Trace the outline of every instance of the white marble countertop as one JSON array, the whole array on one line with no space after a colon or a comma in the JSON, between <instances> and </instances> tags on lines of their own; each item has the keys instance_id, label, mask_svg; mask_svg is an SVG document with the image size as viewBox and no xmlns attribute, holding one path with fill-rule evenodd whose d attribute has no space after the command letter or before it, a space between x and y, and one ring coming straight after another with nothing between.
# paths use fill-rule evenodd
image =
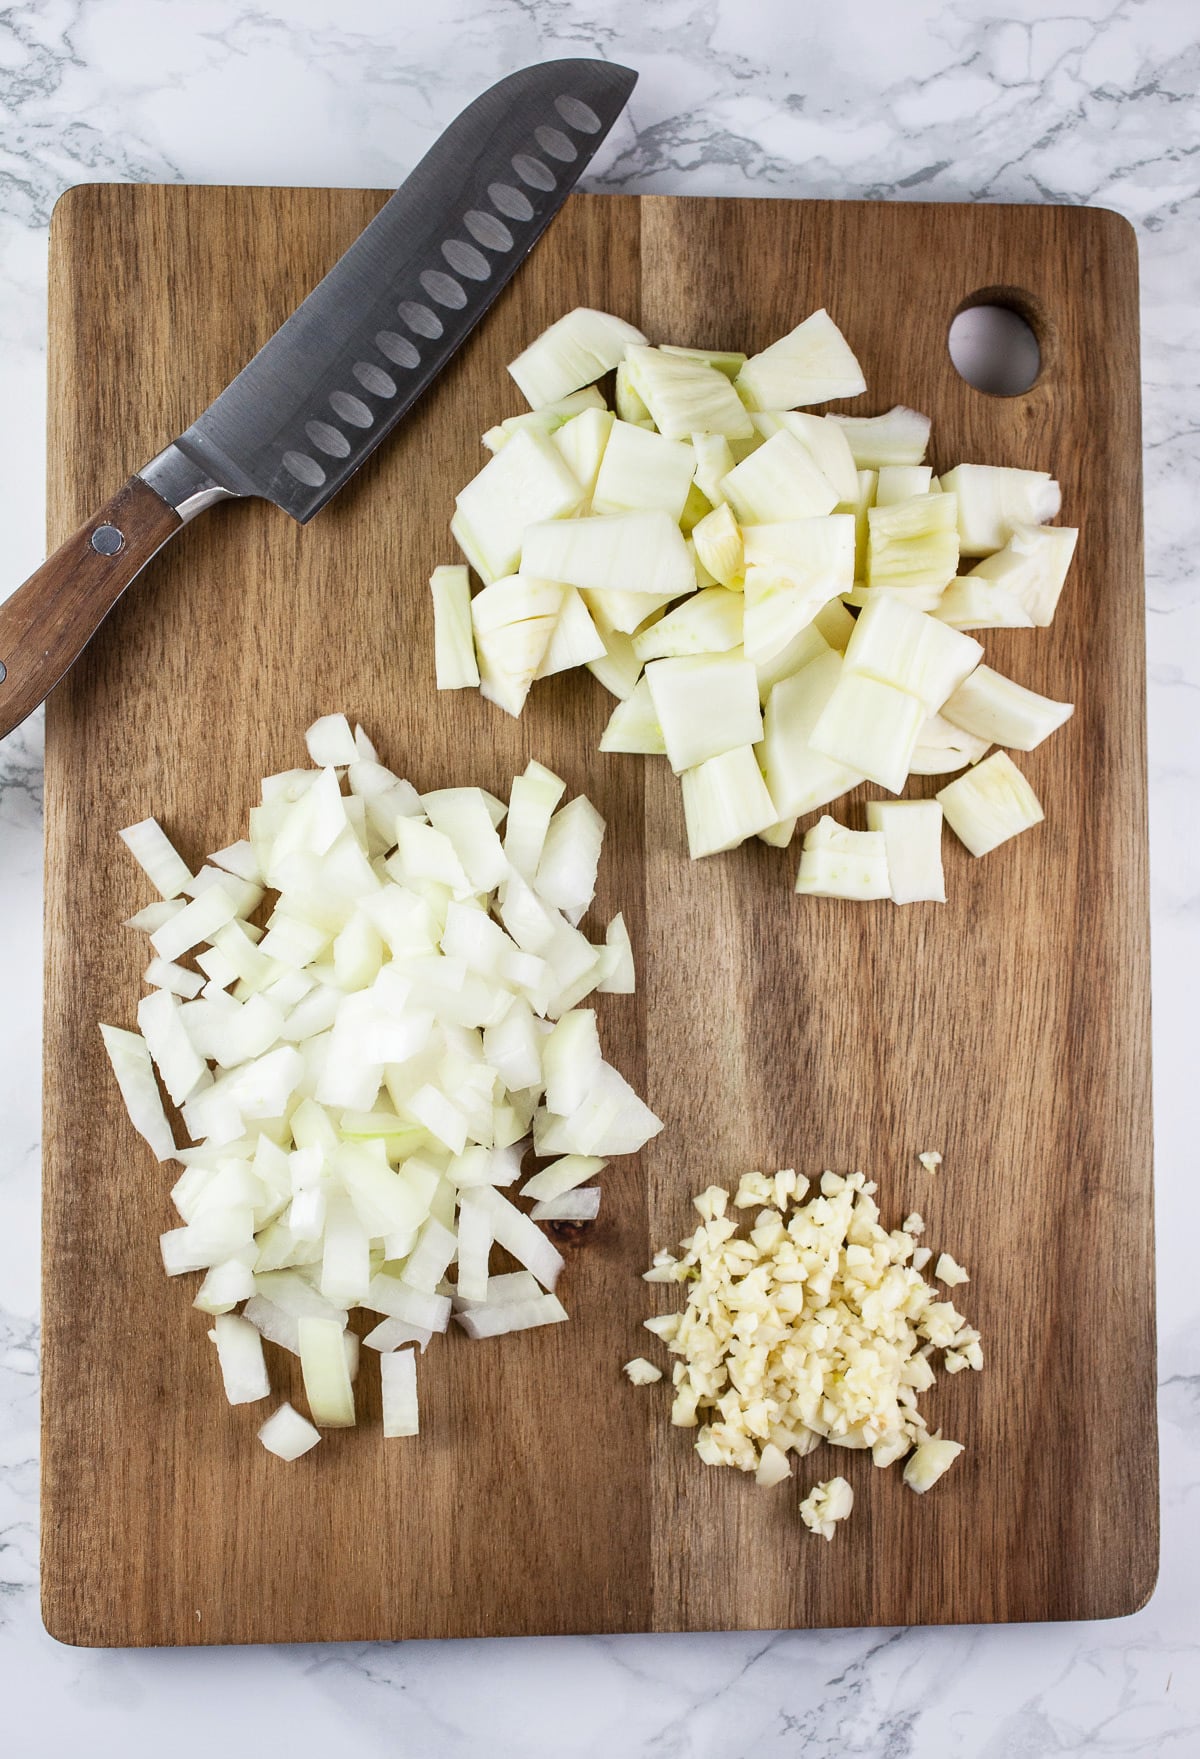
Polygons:
<instances>
[{"instance_id":1,"label":"white marble countertop","mask_svg":"<svg viewBox=\"0 0 1200 1759\"><path fill-rule=\"evenodd\" d=\"M0 1692L4 1750L19 1759L170 1752L178 1759L269 1743L296 1759L324 1753L537 1759L554 1754L738 1759L741 1755L1189 1755L1200 1753L1200 1536L1200 1294L1192 1247L1200 1212L1189 1098L1198 1048L1194 997L1200 972L1200 849L1194 804L1200 780L1200 496L1200 200L1200 55L1191 0L1081 0L1051 19L1031 0L916 0L809 9L785 0L619 0L589 7L580 0L291 0L275 9L225 0L17 0L0 12L0 320L4 367L0 436L6 582L15 585L42 557L46 228L55 197L71 183L103 179L393 186L468 98L517 65L565 54L606 54L642 72L629 112L595 166L591 187L715 194L1083 202L1119 209L1139 231L1143 294L1163 1532L1161 1584L1141 1614L1112 1624L168 1652L86 1652L59 1647L41 1629L36 1592L40 869L40 718L0 747ZM1046 1437L1070 1471L1070 1437Z\"/></svg>"}]
</instances>

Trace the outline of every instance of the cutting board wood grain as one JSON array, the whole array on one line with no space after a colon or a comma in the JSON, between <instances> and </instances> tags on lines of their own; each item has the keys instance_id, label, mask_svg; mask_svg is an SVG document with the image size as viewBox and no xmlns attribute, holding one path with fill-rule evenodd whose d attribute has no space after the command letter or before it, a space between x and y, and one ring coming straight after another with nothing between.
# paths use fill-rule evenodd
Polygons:
<instances>
[{"instance_id":1,"label":"cutting board wood grain","mask_svg":"<svg viewBox=\"0 0 1200 1759\"><path fill-rule=\"evenodd\" d=\"M1149 1595L1157 1554L1138 345L1135 244L1122 220L1091 210L575 196L454 364L356 481L306 530L262 503L224 506L193 524L124 599L47 710L43 1605L50 1632L77 1644L168 1644L1083 1618L1129 1613ZM639 961L637 996L600 998L605 1045L667 1125L647 1151L606 1171L601 1219L569 1244L561 1289L572 1323L516 1340L437 1339L421 1363L422 1437L384 1443L370 1353L358 1383L362 1422L289 1467L257 1446L264 1407L227 1408L190 1278L166 1281L157 1255L171 1181L127 1125L104 1062L96 1021L133 1025L146 945L120 922L151 895L115 833L154 812L192 860L240 835L261 775L304 762L303 727L335 708L364 722L387 760L422 788L476 782L498 791L534 756L592 795L610 825L594 921L624 910ZM678 791L664 764L596 752L611 700L590 676L539 684L518 723L472 694L433 690L427 575L455 552L446 530L455 491L481 464L480 431L521 404L503 365L546 324L576 303L614 309L660 340L758 349L825 304L865 366L864 414L904 402L932 413L934 467L970 460L1053 469L1063 484L1063 519L1083 532L1055 626L987 639L989 661L1079 709L1065 729L1020 762L1047 808L1045 825L976 863L947 835L948 904L900 909L793 897L795 854L754 845L696 865L687 861ZM799 1486L843 1471L856 1491L854 1519L830 1546L802 1530L795 1483L764 1492L739 1474L705 1468L668 1418L665 1388L630 1389L619 1364L656 1348L639 1321L670 1297L638 1279L653 1250L690 1231L692 1192L752 1167L866 1168L892 1226L914 1208L972 1275L960 1302L984 1333L986 1373L941 1379L926 1408L968 1451L925 1499L858 1455L826 1450L799 1465ZM51 231L50 540L56 542L214 396L352 240L385 198L376 192L107 186L72 190ZM959 380L945 347L951 317L984 289L1000 289L1035 322L1044 368L1025 396L987 397ZM276 1390L303 1402L291 1361L270 1350ZM915 1157L930 1147L945 1154L936 1178Z\"/></svg>"}]
</instances>

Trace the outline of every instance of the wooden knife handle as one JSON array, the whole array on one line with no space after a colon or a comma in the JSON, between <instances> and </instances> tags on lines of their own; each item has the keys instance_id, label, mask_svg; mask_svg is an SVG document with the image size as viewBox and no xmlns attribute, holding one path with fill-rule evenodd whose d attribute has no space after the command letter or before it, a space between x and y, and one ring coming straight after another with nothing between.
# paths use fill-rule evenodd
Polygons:
<instances>
[{"instance_id":1,"label":"wooden knife handle","mask_svg":"<svg viewBox=\"0 0 1200 1759\"><path fill-rule=\"evenodd\" d=\"M92 518L79 528L0 608L0 739L9 733L37 707L75 661L115 603L156 551L182 528L181 516L136 475Z\"/></svg>"}]
</instances>

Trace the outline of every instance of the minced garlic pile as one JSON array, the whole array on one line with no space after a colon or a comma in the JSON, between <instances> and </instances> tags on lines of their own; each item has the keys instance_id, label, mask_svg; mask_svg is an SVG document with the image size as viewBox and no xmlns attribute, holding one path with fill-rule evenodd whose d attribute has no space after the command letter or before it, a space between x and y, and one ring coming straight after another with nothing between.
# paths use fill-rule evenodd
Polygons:
<instances>
[{"instance_id":1,"label":"minced garlic pile","mask_svg":"<svg viewBox=\"0 0 1200 1759\"><path fill-rule=\"evenodd\" d=\"M836 1446L871 1450L875 1465L886 1466L909 1454L904 1481L920 1493L932 1486L961 1450L961 1445L929 1434L917 1397L935 1382L932 1354L941 1349L947 1373L983 1367L979 1334L947 1300L940 1300L913 1263L923 1222L916 1214L890 1234L880 1226L874 1186L860 1171L845 1177L826 1171L811 1198L808 1180L788 1169L769 1176L755 1172L742 1177L733 1200L735 1210L759 1209L748 1235L727 1214L729 1193L713 1185L694 1200L702 1222L680 1245L681 1257L659 1251L645 1280L686 1284L687 1307L643 1322L674 1354L672 1423L700 1429L695 1446L704 1462L755 1472L758 1484L768 1486L790 1476L789 1454L806 1456L824 1439ZM805 1524L828 1539L853 1504L849 1485L837 1477L816 1486L800 1507ZM943 1253L935 1274L951 1284L969 1280L963 1269ZM640 1359L626 1366L635 1385L650 1383L649 1365ZM932 1254L920 1248L922 1267Z\"/></svg>"}]
</instances>

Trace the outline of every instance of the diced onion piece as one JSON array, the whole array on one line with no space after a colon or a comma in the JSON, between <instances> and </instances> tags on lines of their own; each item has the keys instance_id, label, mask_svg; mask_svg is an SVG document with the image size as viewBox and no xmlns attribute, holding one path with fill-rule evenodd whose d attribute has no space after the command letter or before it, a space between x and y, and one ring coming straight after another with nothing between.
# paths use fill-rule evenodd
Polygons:
<instances>
[{"instance_id":1,"label":"diced onion piece","mask_svg":"<svg viewBox=\"0 0 1200 1759\"><path fill-rule=\"evenodd\" d=\"M177 1157L177 1150L154 1076L150 1051L141 1035L103 1024L99 1029L132 1126L147 1142L160 1162Z\"/></svg>"},{"instance_id":2,"label":"diced onion piece","mask_svg":"<svg viewBox=\"0 0 1200 1759\"><path fill-rule=\"evenodd\" d=\"M124 920L123 926L151 934L183 909L185 905L181 898L169 901L156 901L145 906L140 910Z\"/></svg>"},{"instance_id":3,"label":"diced onion piece","mask_svg":"<svg viewBox=\"0 0 1200 1759\"><path fill-rule=\"evenodd\" d=\"M958 630L992 628L1033 628L1033 620L1015 594L1000 580L987 579L972 571L969 575L955 577L945 589L931 613L939 620Z\"/></svg>"},{"instance_id":4,"label":"diced onion piece","mask_svg":"<svg viewBox=\"0 0 1200 1759\"><path fill-rule=\"evenodd\" d=\"M918 698L875 680L844 669L808 740L813 750L899 794L909 773L910 762L926 713Z\"/></svg>"},{"instance_id":5,"label":"diced onion piece","mask_svg":"<svg viewBox=\"0 0 1200 1759\"><path fill-rule=\"evenodd\" d=\"M943 493L955 496L960 550L964 556L983 557L1005 548L1018 526L1041 525L1057 516L1061 505L1061 493L1058 483L1046 472L986 465L960 464L941 478Z\"/></svg>"},{"instance_id":6,"label":"diced onion piece","mask_svg":"<svg viewBox=\"0 0 1200 1759\"><path fill-rule=\"evenodd\" d=\"M514 869L532 883L541 858L551 818L565 790L565 783L551 771L532 759L523 774L514 780L511 791L504 843L504 853Z\"/></svg>"},{"instance_id":7,"label":"diced onion piece","mask_svg":"<svg viewBox=\"0 0 1200 1759\"><path fill-rule=\"evenodd\" d=\"M883 833L891 898L897 905L921 901L946 901L941 853L942 809L937 800L867 801L867 829Z\"/></svg>"},{"instance_id":8,"label":"diced onion piece","mask_svg":"<svg viewBox=\"0 0 1200 1759\"><path fill-rule=\"evenodd\" d=\"M118 833L139 865L165 901L174 899L191 881L191 871L155 819L151 817L123 829Z\"/></svg>"},{"instance_id":9,"label":"diced onion piece","mask_svg":"<svg viewBox=\"0 0 1200 1759\"><path fill-rule=\"evenodd\" d=\"M494 1307L488 1306L466 1309L454 1315L456 1323L473 1339L487 1338L566 1321L568 1314L556 1297L548 1293L526 1301L508 1302Z\"/></svg>"},{"instance_id":10,"label":"diced onion piece","mask_svg":"<svg viewBox=\"0 0 1200 1759\"><path fill-rule=\"evenodd\" d=\"M888 898L891 894L884 835L875 831L857 832L841 826L828 815L824 815L805 835L795 891L812 895L856 899Z\"/></svg>"},{"instance_id":11,"label":"diced onion piece","mask_svg":"<svg viewBox=\"0 0 1200 1759\"><path fill-rule=\"evenodd\" d=\"M594 1220L598 1213L601 1195L599 1187L588 1187L584 1189L576 1189L552 1199L536 1202L531 1212L532 1219L536 1222L547 1221L563 1221L578 1223Z\"/></svg>"},{"instance_id":12,"label":"diced onion piece","mask_svg":"<svg viewBox=\"0 0 1200 1759\"><path fill-rule=\"evenodd\" d=\"M635 1153L663 1128L662 1121L654 1115L615 1068L604 1063L584 1102L570 1117L562 1118L540 1107L533 1118L534 1146L538 1156L572 1154L606 1156ZM531 1262L527 1265L543 1281L537 1265Z\"/></svg>"},{"instance_id":13,"label":"diced onion piece","mask_svg":"<svg viewBox=\"0 0 1200 1759\"><path fill-rule=\"evenodd\" d=\"M995 752L967 774L944 787L937 795L948 824L974 856L982 856L1011 838L1041 822L1045 816L1030 784L1004 752Z\"/></svg>"},{"instance_id":14,"label":"diced onion piece","mask_svg":"<svg viewBox=\"0 0 1200 1759\"><path fill-rule=\"evenodd\" d=\"M980 665L943 704L941 711L944 719L978 738L1023 751L1033 750L1047 737L1070 718L1074 711L1074 705L1055 701L1031 691L985 665Z\"/></svg>"},{"instance_id":15,"label":"diced onion piece","mask_svg":"<svg viewBox=\"0 0 1200 1759\"><path fill-rule=\"evenodd\" d=\"M655 712L663 733L668 758L676 775L734 748L756 744L763 735L755 669L750 662L732 655L672 657L651 662L646 671ZM762 822L772 822L777 813Z\"/></svg>"},{"instance_id":16,"label":"diced onion piece","mask_svg":"<svg viewBox=\"0 0 1200 1759\"><path fill-rule=\"evenodd\" d=\"M522 1188L521 1195L539 1202L552 1201L575 1190L588 1179L597 1175L608 1164L603 1158L568 1153L531 1177Z\"/></svg>"},{"instance_id":17,"label":"diced onion piece","mask_svg":"<svg viewBox=\"0 0 1200 1759\"><path fill-rule=\"evenodd\" d=\"M748 360L734 381L745 402L753 409L787 410L861 394L868 388L860 367L842 333L823 308L813 313L791 332Z\"/></svg>"},{"instance_id":18,"label":"diced onion piece","mask_svg":"<svg viewBox=\"0 0 1200 1759\"><path fill-rule=\"evenodd\" d=\"M543 1048L543 1066L547 1110L565 1117L575 1112L585 1101L603 1062L594 1010L574 1008L561 1016L546 1039Z\"/></svg>"},{"instance_id":19,"label":"diced onion piece","mask_svg":"<svg viewBox=\"0 0 1200 1759\"><path fill-rule=\"evenodd\" d=\"M594 898L598 865L606 823L586 796L580 795L556 811L548 826L534 881L535 890L544 901L563 912L570 922L577 923Z\"/></svg>"},{"instance_id":20,"label":"diced onion piece","mask_svg":"<svg viewBox=\"0 0 1200 1759\"><path fill-rule=\"evenodd\" d=\"M928 713L936 712L978 666L983 654L982 644L909 605L887 597L873 597L862 609L845 651L845 666L848 672L859 673L919 698Z\"/></svg>"},{"instance_id":21,"label":"diced onion piece","mask_svg":"<svg viewBox=\"0 0 1200 1759\"><path fill-rule=\"evenodd\" d=\"M660 433L678 441L698 432L747 437L753 430L745 407L729 379L703 357L684 355L635 344L626 351L627 378L646 408Z\"/></svg>"},{"instance_id":22,"label":"diced onion piece","mask_svg":"<svg viewBox=\"0 0 1200 1759\"><path fill-rule=\"evenodd\" d=\"M510 374L532 408L538 409L594 382L622 362L628 347L646 342L644 335L629 322L606 312L579 306L548 327L507 367Z\"/></svg>"},{"instance_id":23,"label":"diced onion piece","mask_svg":"<svg viewBox=\"0 0 1200 1759\"><path fill-rule=\"evenodd\" d=\"M691 445L619 420L613 423L605 448L592 495L592 511L600 515L659 508L678 524L691 486L695 463ZM715 377L732 396L728 382Z\"/></svg>"},{"instance_id":24,"label":"diced onion piece","mask_svg":"<svg viewBox=\"0 0 1200 1759\"><path fill-rule=\"evenodd\" d=\"M809 1530L829 1541L833 1539L838 1523L848 1518L853 1509L854 1495L852 1488L844 1478L837 1476L829 1480L817 1483L799 1506L802 1520Z\"/></svg>"},{"instance_id":25,"label":"diced onion piece","mask_svg":"<svg viewBox=\"0 0 1200 1759\"><path fill-rule=\"evenodd\" d=\"M539 1299L543 1292L537 1280L527 1269L515 1272L502 1273L488 1279L486 1301L471 1301L455 1293L453 1300L454 1312L486 1306L491 1307Z\"/></svg>"},{"instance_id":26,"label":"diced onion piece","mask_svg":"<svg viewBox=\"0 0 1200 1759\"><path fill-rule=\"evenodd\" d=\"M1076 546L1078 532L1074 529L1014 521L1011 534L1003 549L979 562L968 577L973 582L990 581L997 590L1006 591L1017 599L1033 625L1044 628L1052 622Z\"/></svg>"},{"instance_id":27,"label":"diced onion piece","mask_svg":"<svg viewBox=\"0 0 1200 1759\"><path fill-rule=\"evenodd\" d=\"M202 976L179 965L156 957L150 961L143 975L145 982L152 987L159 988L186 999L194 999L203 987L204 980Z\"/></svg>"},{"instance_id":28,"label":"diced onion piece","mask_svg":"<svg viewBox=\"0 0 1200 1759\"><path fill-rule=\"evenodd\" d=\"M231 1312L216 1315L210 1335L216 1346L227 1400L232 1405L253 1402L269 1396L271 1390L263 1353L261 1335L246 1319Z\"/></svg>"},{"instance_id":29,"label":"diced onion piece","mask_svg":"<svg viewBox=\"0 0 1200 1759\"><path fill-rule=\"evenodd\" d=\"M254 1273L249 1265L235 1257L210 1267L192 1304L199 1310L216 1315L229 1313L236 1305L254 1296Z\"/></svg>"},{"instance_id":30,"label":"diced onion piece","mask_svg":"<svg viewBox=\"0 0 1200 1759\"><path fill-rule=\"evenodd\" d=\"M175 960L201 942L210 940L217 931L237 915L236 901L223 885L214 885L207 888L151 935L151 944L163 960Z\"/></svg>"},{"instance_id":31,"label":"diced onion piece","mask_svg":"<svg viewBox=\"0 0 1200 1759\"><path fill-rule=\"evenodd\" d=\"M384 1354L380 1358L383 1428L384 1438L399 1438L419 1434L419 1424L415 1351L407 1348Z\"/></svg>"},{"instance_id":32,"label":"diced onion piece","mask_svg":"<svg viewBox=\"0 0 1200 1759\"><path fill-rule=\"evenodd\" d=\"M774 684L767 699L761 755L767 786L778 815L801 816L830 803L862 782L862 773L814 751L809 739L841 678L843 662L840 654L827 650L793 675Z\"/></svg>"},{"instance_id":33,"label":"diced onion piece","mask_svg":"<svg viewBox=\"0 0 1200 1759\"><path fill-rule=\"evenodd\" d=\"M634 993L636 988L635 969L631 943L623 915L619 912L609 923L606 930L605 955L602 960L602 974L596 987L599 993Z\"/></svg>"},{"instance_id":34,"label":"diced onion piece","mask_svg":"<svg viewBox=\"0 0 1200 1759\"><path fill-rule=\"evenodd\" d=\"M320 1432L286 1401L267 1420L258 1431L258 1439L267 1450L283 1460L293 1461L321 1442Z\"/></svg>"},{"instance_id":35,"label":"diced onion piece","mask_svg":"<svg viewBox=\"0 0 1200 1759\"><path fill-rule=\"evenodd\" d=\"M578 510L584 493L547 434L526 429L515 435L456 497L457 512L486 568L485 579L496 579L515 571L521 558L526 529L540 521L564 519Z\"/></svg>"},{"instance_id":36,"label":"diced onion piece","mask_svg":"<svg viewBox=\"0 0 1200 1759\"><path fill-rule=\"evenodd\" d=\"M730 850L778 821L779 814L759 769L754 747L749 744L720 753L682 772L680 780L690 856L694 859Z\"/></svg>"},{"instance_id":37,"label":"diced onion piece","mask_svg":"<svg viewBox=\"0 0 1200 1759\"><path fill-rule=\"evenodd\" d=\"M434 1335L433 1330L413 1325L409 1322L390 1317L385 1319L363 1338L363 1343L366 1347L385 1353L398 1349L402 1345L412 1343L417 1344L423 1353Z\"/></svg>"},{"instance_id":38,"label":"diced onion piece","mask_svg":"<svg viewBox=\"0 0 1200 1759\"><path fill-rule=\"evenodd\" d=\"M552 517L540 523L529 523L524 530L520 572L588 590L629 590L635 583L639 594L673 597L695 590L695 574L680 529L668 513L656 509L569 519Z\"/></svg>"},{"instance_id":39,"label":"diced onion piece","mask_svg":"<svg viewBox=\"0 0 1200 1759\"><path fill-rule=\"evenodd\" d=\"M469 576L466 566L449 565L435 568L429 580L433 604L436 688L443 690L477 687L480 681L473 641Z\"/></svg>"},{"instance_id":40,"label":"diced onion piece","mask_svg":"<svg viewBox=\"0 0 1200 1759\"><path fill-rule=\"evenodd\" d=\"M312 763L319 768L347 766L357 761L360 755L347 718L342 714L330 714L315 721L306 731L305 740Z\"/></svg>"},{"instance_id":41,"label":"diced onion piece","mask_svg":"<svg viewBox=\"0 0 1200 1759\"><path fill-rule=\"evenodd\" d=\"M663 755L666 751L665 740L655 712L648 681L642 676L626 699L617 703L601 737L599 748L603 752L637 753Z\"/></svg>"},{"instance_id":42,"label":"diced onion piece","mask_svg":"<svg viewBox=\"0 0 1200 1759\"><path fill-rule=\"evenodd\" d=\"M917 465L923 461L928 444L931 424L929 418L904 406L896 406L885 414L873 417L850 416L832 414L825 418L840 428L847 441L858 470L875 470L892 465Z\"/></svg>"},{"instance_id":43,"label":"diced onion piece","mask_svg":"<svg viewBox=\"0 0 1200 1759\"><path fill-rule=\"evenodd\" d=\"M178 1000L168 990L157 990L142 998L137 1009L138 1024L172 1102L178 1106L183 1104L207 1076L207 1065L194 1049L183 1023Z\"/></svg>"},{"instance_id":44,"label":"diced onion piece","mask_svg":"<svg viewBox=\"0 0 1200 1759\"><path fill-rule=\"evenodd\" d=\"M301 1366L306 1396L314 1422L322 1427L353 1427L356 1421L352 1386L341 1329L334 1320L305 1316L298 1321Z\"/></svg>"},{"instance_id":45,"label":"diced onion piece","mask_svg":"<svg viewBox=\"0 0 1200 1759\"><path fill-rule=\"evenodd\" d=\"M963 1451L963 1444L939 1438L931 1438L916 1447L905 1464L903 1476L905 1484L919 1494L923 1494L939 1480Z\"/></svg>"},{"instance_id":46,"label":"diced onion piece","mask_svg":"<svg viewBox=\"0 0 1200 1759\"><path fill-rule=\"evenodd\" d=\"M729 472L720 482L722 493L743 525L783 522L831 514L838 498L803 443L782 428Z\"/></svg>"},{"instance_id":47,"label":"diced onion piece","mask_svg":"<svg viewBox=\"0 0 1200 1759\"><path fill-rule=\"evenodd\" d=\"M652 659L692 654L727 652L742 645L744 612L747 603L742 594L714 585L704 589L684 601L660 620L633 638L633 653L644 663Z\"/></svg>"},{"instance_id":48,"label":"diced onion piece","mask_svg":"<svg viewBox=\"0 0 1200 1759\"><path fill-rule=\"evenodd\" d=\"M535 681L603 658L607 652L604 640L594 622L584 599L576 587L566 587L563 593L562 608L557 618L544 656L535 675Z\"/></svg>"}]
</instances>

